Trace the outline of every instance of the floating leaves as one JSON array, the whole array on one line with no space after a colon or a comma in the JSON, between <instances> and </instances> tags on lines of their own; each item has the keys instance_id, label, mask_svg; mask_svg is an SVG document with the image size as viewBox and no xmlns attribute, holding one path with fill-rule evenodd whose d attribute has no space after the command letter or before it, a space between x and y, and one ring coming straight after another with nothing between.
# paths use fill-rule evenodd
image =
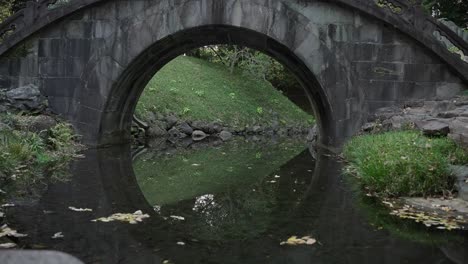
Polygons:
<instances>
[{"instance_id":1,"label":"floating leaves","mask_svg":"<svg viewBox=\"0 0 468 264\"><path fill-rule=\"evenodd\" d=\"M436 213L432 213L415 210L415 209L408 206L402 207L404 208L394 210L389 214L395 215L401 218L414 220L415 222L422 223L428 227L434 226L438 229L449 230L459 229L463 229L462 225L467 223L463 219L459 217L455 218L445 217L441 216Z\"/></svg>"},{"instance_id":2,"label":"floating leaves","mask_svg":"<svg viewBox=\"0 0 468 264\"><path fill-rule=\"evenodd\" d=\"M56 233L50 238L55 239L62 238L65 236L61 233L63 232L58 232Z\"/></svg>"},{"instance_id":3,"label":"floating leaves","mask_svg":"<svg viewBox=\"0 0 468 264\"><path fill-rule=\"evenodd\" d=\"M108 217L102 217L97 219L91 220L94 222L99 222L97 221L104 222L110 222L114 221L127 222L130 224L137 224L138 222L142 222L144 218L149 218L149 214L143 214L141 210L139 210L132 214L124 213L117 213L112 215Z\"/></svg>"},{"instance_id":4,"label":"floating leaves","mask_svg":"<svg viewBox=\"0 0 468 264\"><path fill-rule=\"evenodd\" d=\"M8 249L13 248L17 246L15 243L2 243L4 244L0 244L0 249Z\"/></svg>"},{"instance_id":5,"label":"floating leaves","mask_svg":"<svg viewBox=\"0 0 468 264\"><path fill-rule=\"evenodd\" d=\"M300 245L313 245L317 242L316 239L313 238L309 236L306 236L299 238L296 236L292 236L286 241L284 241L279 244L282 245L293 245L291 246Z\"/></svg>"},{"instance_id":6,"label":"floating leaves","mask_svg":"<svg viewBox=\"0 0 468 264\"><path fill-rule=\"evenodd\" d=\"M184 221L185 219L185 218L181 216L171 215L170 217L177 220Z\"/></svg>"},{"instance_id":7,"label":"floating leaves","mask_svg":"<svg viewBox=\"0 0 468 264\"><path fill-rule=\"evenodd\" d=\"M431 204L430 206L438 209L443 211L444 213L439 214L439 213L435 211L419 209L407 204L403 204L398 200L385 199L382 202L385 206L391 209L390 215L398 216L403 219L407 219L415 221L415 222L424 224L427 227L433 227L444 230L464 229L464 226L468 224L464 217L460 215L453 214L455 210L449 206L436 204Z\"/></svg>"},{"instance_id":8,"label":"floating leaves","mask_svg":"<svg viewBox=\"0 0 468 264\"><path fill-rule=\"evenodd\" d=\"M25 237L28 235L19 233L17 231L10 228L6 225L2 225L4 226L0 227L0 237L2 237L6 236L19 238L21 237Z\"/></svg>"},{"instance_id":9,"label":"floating leaves","mask_svg":"<svg viewBox=\"0 0 468 264\"><path fill-rule=\"evenodd\" d=\"M71 206L69 206L68 209L69 209L76 212L91 212L94 210L87 208L78 208Z\"/></svg>"}]
</instances>

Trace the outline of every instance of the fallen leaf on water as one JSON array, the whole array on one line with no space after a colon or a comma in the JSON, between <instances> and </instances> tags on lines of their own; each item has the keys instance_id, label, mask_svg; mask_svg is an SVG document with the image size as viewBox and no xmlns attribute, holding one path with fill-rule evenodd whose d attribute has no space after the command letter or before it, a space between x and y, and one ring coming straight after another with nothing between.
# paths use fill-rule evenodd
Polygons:
<instances>
[{"instance_id":1,"label":"fallen leaf on water","mask_svg":"<svg viewBox=\"0 0 468 264\"><path fill-rule=\"evenodd\" d=\"M284 241L279 244L282 245L304 245L302 244L308 245L312 245L316 243L317 242L316 239L313 238L309 236L306 236L299 238L296 236L292 236L286 241Z\"/></svg>"},{"instance_id":2,"label":"fallen leaf on water","mask_svg":"<svg viewBox=\"0 0 468 264\"><path fill-rule=\"evenodd\" d=\"M151 217L147 214L143 214L141 210L139 210L132 214L124 213L117 213L112 215L108 217L103 217L96 219L90 221L96 222L98 221L103 222L109 222L116 221L127 222L131 224L137 224L138 222L142 222L144 218L148 218Z\"/></svg>"},{"instance_id":3,"label":"fallen leaf on water","mask_svg":"<svg viewBox=\"0 0 468 264\"><path fill-rule=\"evenodd\" d=\"M4 226L0 227L0 237L8 236L20 238L21 237L25 237L28 235L19 233L17 231L10 228L6 225L2 225Z\"/></svg>"},{"instance_id":4,"label":"fallen leaf on water","mask_svg":"<svg viewBox=\"0 0 468 264\"><path fill-rule=\"evenodd\" d=\"M2 243L4 244L0 244L0 248L4 249L8 249L13 248L17 246L15 243Z\"/></svg>"},{"instance_id":5,"label":"fallen leaf on water","mask_svg":"<svg viewBox=\"0 0 468 264\"><path fill-rule=\"evenodd\" d=\"M63 232L58 232L56 233L50 238L55 239L62 238L65 236L61 233Z\"/></svg>"},{"instance_id":6,"label":"fallen leaf on water","mask_svg":"<svg viewBox=\"0 0 468 264\"><path fill-rule=\"evenodd\" d=\"M80 212L91 212L94 210L87 208L78 208L71 206L70 206L67 208L73 211Z\"/></svg>"},{"instance_id":7,"label":"fallen leaf on water","mask_svg":"<svg viewBox=\"0 0 468 264\"><path fill-rule=\"evenodd\" d=\"M185 218L181 216L171 215L170 217L174 219L182 221L186 219Z\"/></svg>"}]
</instances>

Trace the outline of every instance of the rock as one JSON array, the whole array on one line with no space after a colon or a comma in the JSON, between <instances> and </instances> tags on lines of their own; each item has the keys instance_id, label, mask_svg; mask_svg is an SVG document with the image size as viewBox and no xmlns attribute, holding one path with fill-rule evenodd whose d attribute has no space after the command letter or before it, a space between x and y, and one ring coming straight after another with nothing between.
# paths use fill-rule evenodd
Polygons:
<instances>
[{"instance_id":1,"label":"rock","mask_svg":"<svg viewBox=\"0 0 468 264\"><path fill-rule=\"evenodd\" d=\"M403 113L403 110L400 108L392 106L393 107L385 107L377 109L375 113L373 118L371 118L371 122L375 120L385 120L389 119L394 116L399 115Z\"/></svg>"},{"instance_id":2,"label":"rock","mask_svg":"<svg viewBox=\"0 0 468 264\"><path fill-rule=\"evenodd\" d=\"M279 121L275 119L275 120L272 121L271 127L273 131L277 132L279 130L280 126L280 125Z\"/></svg>"},{"instance_id":3,"label":"rock","mask_svg":"<svg viewBox=\"0 0 468 264\"><path fill-rule=\"evenodd\" d=\"M171 114L171 115L166 116L165 120L166 122L166 129L170 129L176 125L178 121L178 119L175 115Z\"/></svg>"},{"instance_id":4,"label":"rock","mask_svg":"<svg viewBox=\"0 0 468 264\"><path fill-rule=\"evenodd\" d=\"M262 127L259 125L254 125L252 128L252 132L256 134L261 134L263 131Z\"/></svg>"},{"instance_id":5,"label":"rock","mask_svg":"<svg viewBox=\"0 0 468 264\"><path fill-rule=\"evenodd\" d=\"M41 94L38 87L34 85L30 84L25 86L10 90L6 92L6 95L7 99L12 100L33 100L41 95Z\"/></svg>"},{"instance_id":6,"label":"rock","mask_svg":"<svg viewBox=\"0 0 468 264\"><path fill-rule=\"evenodd\" d=\"M224 141L226 141L232 138L232 136L233 136L231 132L224 130L219 133L219 138Z\"/></svg>"},{"instance_id":7,"label":"rock","mask_svg":"<svg viewBox=\"0 0 468 264\"><path fill-rule=\"evenodd\" d=\"M369 132L373 131L376 127L377 126L375 122L369 122L365 124L364 124L362 128L362 131L367 132Z\"/></svg>"},{"instance_id":8,"label":"rock","mask_svg":"<svg viewBox=\"0 0 468 264\"><path fill-rule=\"evenodd\" d=\"M57 122L53 117L45 115L39 115L34 117L33 117L31 121L30 128L32 131L37 132L45 131L50 129L56 125L57 125Z\"/></svg>"},{"instance_id":9,"label":"rock","mask_svg":"<svg viewBox=\"0 0 468 264\"><path fill-rule=\"evenodd\" d=\"M177 139L181 138L181 132L176 128L175 127L171 128L168 132L168 135L170 139Z\"/></svg>"},{"instance_id":10,"label":"rock","mask_svg":"<svg viewBox=\"0 0 468 264\"><path fill-rule=\"evenodd\" d=\"M195 141L200 141L206 138L207 136L208 135L204 132L200 130L194 130L192 134L192 139Z\"/></svg>"},{"instance_id":11,"label":"rock","mask_svg":"<svg viewBox=\"0 0 468 264\"><path fill-rule=\"evenodd\" d=\"M450 168L453 174L456 178L456 182L455 186L458 192L458 198L468 201L468 181L467 183L468 177L468 166L450 166Z\"/></svg>"},{"instance_id":12,"label":"rock","mask_svg":"<svg viewBox=\"0 0 468 264\"><path fill-rule=\"evenodd\" d=\"M187 135L191 135L193 133L193 129L187 122L183 122L177 126L177 129L181 132Z\"/></svg>"},{"instance_id":13,"label":"rock","mask_svg":"<svg viewBox=\"0 0 468 264\"><path fill-rule=\"evenodd\" d=\"M0 254L0 263L7 264L21 263L22 264L36 264L40 263L57 264L65 263L70 264L83 264L83 262L72 256L65 253L60 252L56 251L36 250L3 250Z\"/></svg>"},{"instance_id":14,"label":"rock","mask_svg":"<svg viewBox=\"0 0 468 264\"><path fill-rule=\"evenodd\" d=\"M10 106L15 109L21 110L36 111L40 111L44 110L47 106L47 100L42 96L38 87L32 84L30 84L25 86L10 90L5 93L5 98L9 103Z\"/></svg>"},{"instance_id":15,"label":"rock","mask_svg":"<svg viewBox=\"0 0 468 264\"><path fill-rule=\"evenodd\" d=\"M452 139L458 144L463 147L468 149L468 118L464 117L459 117L452 120L449 124L450 132L451 133L447 136Z\"/></svg>"},{"instance_id":16,"label":"rock","mask_svg":"<svg viewBox=\"0 0 468 264\"><path fill-rule=\"evenodd\" d=\"M223 130L223 126L221 124L214 122L216 123L212 123L211 125L212 133L219 133Z\"/></svg>"},{"instance_id":17,"label":"rock","mask_svg":"<svg viewBox=\"0 0 468 264\"><path fill-rule=\"evenodd\" d=\"M165 126L159 126L162 124L155 123L154 124L150 126L150 127L147 131L147 137L151 138L162 137L166 136L167 135L167 131L165 130Z\"/></svg>"},{"instance_id":18,"label":"rock","mask_svg":"<svg viewBox=\"0 0 468 264\"><path fill-rule=\"evenodd\" d=\"M421 131L422 130L424 135L429 136L446 136L450 133L449 125L445 123L438 121L429 121L421 127Z\"/></svg>"},{"instance_id":19,"label":"rock","mask_svg":"<svg viewBox=\"0 0 468 264\"><path fill-rule=\"evenodd\" d=\"M284 128L280 128L277 133L279 136L287 136L288 134L288 130Z\"/></svg>"},{"instance_id":20,"label":"rock","mask_svg":"<svg viewBox=\"0 0 468 264\"><path fill-rule=\"evenodd\" d=\"M317 129L317 125L315 125L311 128L310 128L306 138L308 142L313 142L317 140L318 134Z\"/></svg>"}]
</instances>

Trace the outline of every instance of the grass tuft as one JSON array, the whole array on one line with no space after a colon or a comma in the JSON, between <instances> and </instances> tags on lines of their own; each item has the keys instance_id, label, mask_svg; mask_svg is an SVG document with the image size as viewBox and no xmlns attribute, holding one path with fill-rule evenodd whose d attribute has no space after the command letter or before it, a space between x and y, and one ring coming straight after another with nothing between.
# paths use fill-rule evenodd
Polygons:
<instances>
[{"instance_id":1,"label":"grass tuft","mask_svg":"<svg viewBox=\"0 0 468 264\"><path fill-rule=\"evenodd\" d=\"M349 162L345 170L355 175L360 179L361 183L371 191L383 196L425 196L442 194L447 191L453 191L454 179L449 169L449 164L468 164L468 154L450 139L446 138L428 138L416 131L397 131L380 134L358 136L352 139L344 146L344 156Z\"/></svg>"}]
</instances>

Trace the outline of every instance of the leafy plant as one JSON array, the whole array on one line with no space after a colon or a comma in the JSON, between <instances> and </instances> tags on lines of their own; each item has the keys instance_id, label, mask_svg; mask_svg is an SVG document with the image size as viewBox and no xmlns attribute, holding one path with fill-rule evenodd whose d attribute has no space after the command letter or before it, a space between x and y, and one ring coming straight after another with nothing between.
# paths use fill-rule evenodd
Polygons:
<instances>
[{"instance_id":1,"label":"leafy plant","mask_svg":"<svg viewBox=\"0 0 468 264\"><path fill-rule=\"evenodd\" d=\"M263 108L261 107L257 107L256 112L257 110L257 113L261 115L262 113L263 115Z\"/></svg>"}]
</instances>

